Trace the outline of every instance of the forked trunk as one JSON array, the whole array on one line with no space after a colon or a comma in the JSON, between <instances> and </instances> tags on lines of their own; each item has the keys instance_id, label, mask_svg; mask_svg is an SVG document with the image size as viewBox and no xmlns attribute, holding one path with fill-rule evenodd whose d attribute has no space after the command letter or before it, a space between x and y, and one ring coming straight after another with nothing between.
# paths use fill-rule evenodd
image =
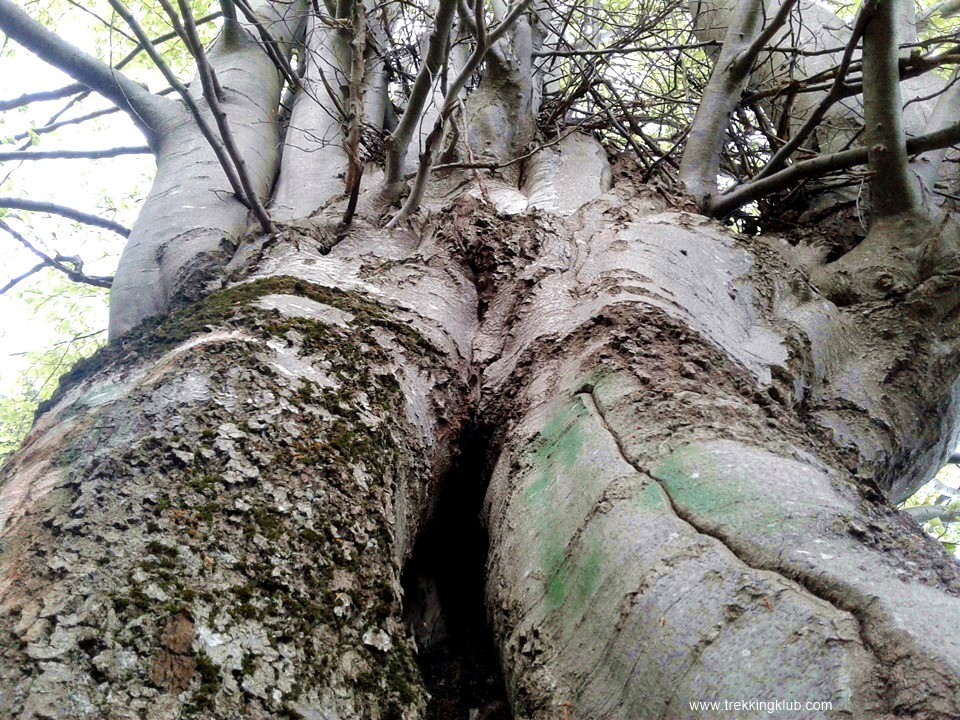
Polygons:
<instances>
[{"instance_id":1,"label":"forked trunk","mask_svg":"<svg viewBox=\"0 0 960 720\"><path fill-rule=\"evenodd\" d=\"M426 643L430 633L404 625L401 574L447 480L466 427L489 427L489 484L483 513L490 539L485 601L514 718L670 718L710 716L691 702L752 700L831 703L805 716L953 718L960 715L960 606L956 566L883 496L904 498L937 467L955 441L959 292L937 275L896 297L835 303L817 294L801 252L781 238L738 239L714 222L670 207L657 190L634 185L625 172L611 191L602 150L574 137L533 157L520 184L441 173L432 181L426 225L385 231L359 224L325 256L326 239L290 226L266 246L250 240L233 260L233 285L116 343L74 372L6 471L0 498L0 706L14 718L425 718L429 706L413 636Z\"/></svg>"}]
</instances>

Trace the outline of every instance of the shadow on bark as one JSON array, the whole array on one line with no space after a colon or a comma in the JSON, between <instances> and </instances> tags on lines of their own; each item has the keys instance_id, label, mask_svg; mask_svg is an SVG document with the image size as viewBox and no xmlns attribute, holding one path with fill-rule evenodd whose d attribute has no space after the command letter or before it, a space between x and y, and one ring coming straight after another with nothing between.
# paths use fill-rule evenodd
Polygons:
<instances>
[{"instance_id":1,"label":"shadow on bark","mask_svg":"<svg viewBox=\"0 0 960 720\"><path fill-rule=\"evenodd\" d=\"M493 642L484 602L484 583L489 541L481 516L482 505L490 473L489 430L474 425L465 429L458 459L445 478L433 514L433 519L422 534L404 571L403 582L405 600L404 617L416 639L418 665L431 697L425 720L508 720L512 718L497 653Z\"/></svg>"}]
</instances>

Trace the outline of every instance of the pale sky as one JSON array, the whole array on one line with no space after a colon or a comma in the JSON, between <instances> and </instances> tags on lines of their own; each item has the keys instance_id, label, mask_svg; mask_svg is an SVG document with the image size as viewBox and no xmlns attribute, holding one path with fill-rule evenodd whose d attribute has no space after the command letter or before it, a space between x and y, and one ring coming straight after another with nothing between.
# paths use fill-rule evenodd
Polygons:
<instances>
[{"instance_id":1,"label":"pale sky","mask_svg":"<svg viewBox=\"0 0 960 720\"><path fill-rule=\"evenodd\" d=\"M0 180L11 174L0 188L0 195L54 202L114 219L129 228L134 223L139 203L135 201L148 187L154 168L152 156L145 155L99 160L48 160L0 164ZM124 240L120 235L101 229L77 225L62 218L11 210L6 221L15 229L50 254L79 255L85 262L84 272L95 275L113 275ZM49 325L34 318L29 307L11 291L0 297L0 394L9 391L25 364L19 353L30 350L43 350L55 337ZM98 149L124 145L144 145L144 138L122 112L76 126L69 126L41 137L36 149ZM56 88L72 82L70 78L19 48L14 57L4 57L0 97L7 99L29 92ZM32 105L0 115L0 136L11 136L42 124L67 103L66 98ZM0 285L37 264L39 259L3 232L0 239L3 261L0 267ZM101 97L93 95L63 116L63 120L110 106ZM71 14L69 39L84 48L83 35L93 30ZM17 286L19 290L42 287L53 271L47 270ZM106 328L106 314L91 303L89 322ZM106 208L110 201L127 206L116 213ZM14 150L16 145L6 144L3 149ZM30 228L18 218L29 218Z\"/></svg>"}]
</instances>

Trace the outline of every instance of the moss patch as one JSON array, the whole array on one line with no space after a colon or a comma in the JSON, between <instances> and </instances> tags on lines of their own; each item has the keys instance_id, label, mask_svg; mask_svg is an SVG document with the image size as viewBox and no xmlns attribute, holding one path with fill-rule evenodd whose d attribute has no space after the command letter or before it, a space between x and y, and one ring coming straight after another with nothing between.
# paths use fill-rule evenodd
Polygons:
<instances>
[{"instance_id":1,"label":"moss patch","mask_svg":"<svg viewBox=\"0 0 960 720\"><path fill-rule=\"evenodd\" d=\"M214 326L230 327L250 318L278 317L278 313L257 307L255 302L266 295L285 294L300 296L335 307L351 314L363 325L381 326L390 330L406 348L424 356L436 350L422 335L408 325L392 318L388 310L358 293L321 286L288 276L277 276L253 281L215 292L199 302L168 315L158 315L145 320L123 337L112 341L88 358L83 359L60 378L59 386L50 398L38 407L35 417L39 417L61 399L67 391L106 368L129 363L139 358L151 359L197 335L207 332ZM327 333L310 332L304 345L307 349L325 349L321 343ZM292 318L274 327L278 331L310 322ZM316 328L323 323L311 323Z\"/></svg>"}]
</instances>

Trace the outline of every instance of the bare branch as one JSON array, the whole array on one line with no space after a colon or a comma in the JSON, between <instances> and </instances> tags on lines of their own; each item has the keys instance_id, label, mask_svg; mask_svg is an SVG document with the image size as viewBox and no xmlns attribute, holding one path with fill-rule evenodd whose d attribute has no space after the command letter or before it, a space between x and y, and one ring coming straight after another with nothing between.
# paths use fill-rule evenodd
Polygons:
<instances>
[{"instance_id":1,"label":"bare branch","mask_svg":"<svg viewBox=\"0 0 960 720\"><path fill-rule=\"evenodd\" d=\"M36 102L41 102L59 99L82 93L86 90L86 86L78 83L74 83L56 89L25 94L13 99L0 102L0 111L15 109ZM142 45L138 43L134 49L112 67L116 70L120 70L134 60L144 49ZM175 30L152 39L152 43L157 46L179 37ZM222 16L218 11L207 15L197 20L198 25L205 24ZM156 93L160 95L165 93Z\"/></svg>"},{"instance_id":2,"label":"bare branch","mask_svg":"<svg viewBox=\"0 0 960 720\"><path fill-rule=\"evenodd\" d=\"M150 92L121 73L75 47L33 19L10 0L0 0L0 29L9 37L29 50L46 62L61 70L92 90L102 95L129 114L138 127L143 131L151 144L156 142L161 120L165 117L165 101Z\"/></svg>"},{"instance_id":3,"label":"bare branch","mask_svg":"<svg viewBox=\"0 0 960 720\"><path fill-rule=\"evenodd\" d=\"M248 205L265 233L272 233L274 229L269 216L250 179L245 162L230 130L228 120L220 102L221 91L213 69L207 60L190 7L186 0L177 0L183 17L186 33L196 60L203 90L203 94L218 127L223 144L233 164ZM167 0L160 0L168 14L176 15Z\"/></svg>"},{"instance_id":4,"label":"bare branch","mask_svg":"<svg viewBox=\"0 0 960 720\"><path fill-rule=\"evenodd\" d=\"M9 280L0 290L0 295L4 294L21 282L35 274L41 270L49 266L47 262L44 261L39 263L25 272Z\"/></svg>"},{"instance_id":5,"label":"bare branch","mask_svg":"<svg viewBox=\"0 0 960 720\"><path fill-rule=\"evenodd\" d=\"M868 22L876 7L876 0L866 0L859 10L854 22L850 39L845 48L833 82L827 94L803 125L788 142L783 145L771 158L763 169L754 178L760 179L769 175L783 167L791 154L802 145L819 124L831 106L845 96L844 84L852 58Z\"/></svg>"},{"instance_id":6,"label":"bare branch","mask_svg":"<svg viewBox=\"0 0 960 720\"><path fill-rule=\"evenodd\" d=\"M362 171L362 164L360 156L360 143L362 130L364 91L363 84L365 73L365 60L364 55L366 47L367 21L364 3L359 0L353 4L353 31L350 45L351 49L351 65L349 81L349 111L345 147L349 163L345 179L345 191L351 197L357 193Z\"/></svg>"},{"instance_id":7,"label":"bare branch","mask_svg":"<svg viewBox=\"0 0 960 720\"><path fill-rule=\"evenodd\" d=\"M485 32L481 13L477 14L475 23L476 47L456 78L448 87L442 109L425 141L418 168L418 172L411 192L400 211L388 225L393 226L414 213L418 209L426 188L426 183L433 165L433 160L436 147L442 137L445 123L456 107L461 92L490 49L516 22L529 4L530 0L519 0L492 32Z\"/></svg>"},{"instance_id":8,"label":"bare branch","mask_svg":"<svg viewBox=\"0 0 960 720\"><path fill-rule=\"evenodd\" d=\"M106 159L125 155L152 154L151 148L147 146L135 146L129 147L126 146L100 150L80 150L22 151L0 152L0 162L35 160L64 159Z\"/></svg>"},{"instance_id":9,"label":"bare branch","mask_svg":"<svg viewBox=\"0 0 960 720\"><path fill-rule=\"evenodd\" d=\"M949 504L947 505L928 505L905 508L902 510L918 523L925 523L937 519L946 524L960 521L960 511L955 504Z\"/></svg>"},{"instance_id":10,"label":"bare branch","mask_svg":"<svg viewBox=\"0 0 960 720\"><path fill-rule=\"evenodd\" d=\"M823 155L793 164L770 176L735 187L711 201L703 212L714 217L725 217L738 208L767 195L783 190L800 181L809 178L849 169L868 162L868 148L862 146L828 155ZM917 137L906 139L907 154L915 155L951 146L960 143L960 121Z\"/></svg>"},{"instance_id":11,"label":"bare branch","mask_svg":"<svg viewBox=\"0 0 960 720\"><path fill-rule=\"evenodd\" d=\"M404 111L396 130L387 139L386 165L384 184L388 191L392 191L402 179L402 164L413 136L414 131L427 104L435 77L442 67L446 57L446 48L450 30L457 5L456 0L440 0L435 19L434 27L429 39L427 54L418 73Z\"/></svg>"},{"instance_id":12,"label":"bare branch","mask_svg":"<svg viewBox=\"0 0 960 720\"><path fill-rule=\"evenodd\" d=\"M730 116L737 104L748 79L753 63L763 46L772 35L787 19L795 0L786 0L767 27L763 29L764 3L760 0L744 0L737 5L726 33L723 46L699 105L680 164L680 178L699 204L704 205L717 193L717 178L720 168L720 152Z\"/></svg>"},{"instance_id":13,"label":"bare branch","mask_svg":"<svg viewBox=\"0 0 960 720\"><path fill-rule=\"evenodd\" d=\"M109 277L85 275L82 271L82 262L73 258L65 258L59 255L52 257L40 250L23 236L12 228L4 221L0 219L0 228L9 234L28 250L43 260L44 264L53 268L64 274L73 281L104 288L110 288L113 278ZM65 261L74 264L73 268L66 265Z\"/></svg>"},{"instance_id":14,"label":"bare branch","mask_svg":"<svg viewBox=\"0 0 960 720\"><path fill-rule=\"evenodd\" d=\"M224 18L231 23L237 23L237 16L235 3L231 0L220 0L221 10Z\"/></svg>"},{"instance_id":15,"label":"bare branch","mask_svg":"<svg viewBox=\"0 0 960 720\"><path fill-rule=\"evenodd\" d=\"M302 88L300 80L286 55L279 50L279 45L273 35L263 24L249 5L245 0L237 0L237 4L245 18L257 31L260 36L264 50L292 88ZM197 24L201 24L198 19Z\"/></svg>"},{"instance_id":16,"label":"bare branch","mask_svg":"<svg viewBox=\"0 0 960 720\"><path fill-rule=\"evenodd\" d=\"M863 70L864 125L871 179L870 190L872 210L879 216L885 216L915 212L922 208L916 180L909 169L903 120L898 54L896 10L895 3L890 0L880 0L866 25L864 34Z\"/></svg>"},{"instance_id":17,"label":"bare branch","mask_svg":"<svg viewBox=\"0 0 960 720\"><path fill-rule=\"evenodd\" d=\"M87 86L79 83L75 83L60 88L51 90L25 94L9 100L0 101L0 112L18 108L34 102L42 102L59 99L83 92Z\"/></svg>"},{"instance_id":18,"label":"bare branch","mask_svg":"<svg viewBox=\"0 0 960 720\"><path fill-rule=\"evenodd\" d=\"M129 236L130 230L116 222L87 213L65 206L50 202L34 201L20 198L6 197L0 197L0 208L3 208L58 215L85 224L110 230L124 237Z\"/></svg>"}]
</instances>

